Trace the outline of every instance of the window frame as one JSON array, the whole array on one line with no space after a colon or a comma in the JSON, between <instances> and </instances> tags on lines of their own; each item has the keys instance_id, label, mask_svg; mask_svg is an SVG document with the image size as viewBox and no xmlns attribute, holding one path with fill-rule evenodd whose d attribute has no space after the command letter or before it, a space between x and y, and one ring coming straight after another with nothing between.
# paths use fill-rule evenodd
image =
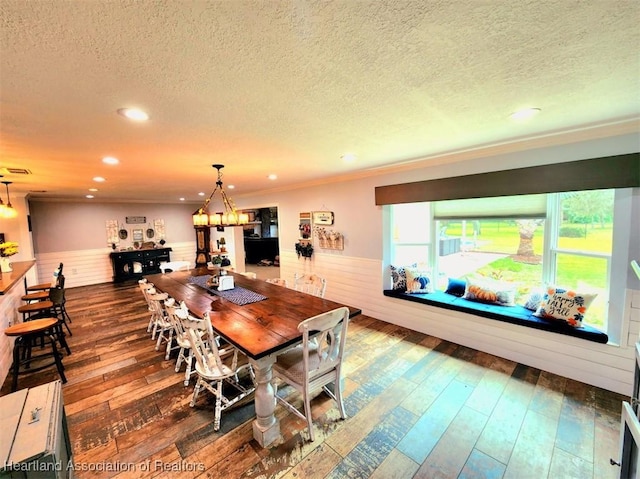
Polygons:
<instances>
[{"instance_id":1,"label":"window frame","mask_svg":"<svg viewBox=\"0 0 640 479\"><path fill-rule=\"evenodd\" d=\"M627 203L631 201L633 188L614 188L614 199L612 225L613 233L611 254L566 249L558 247L558 237L561 223L560 198L560 193L547 193L547 212L543 243L543 256L542 283L553 284L556 278L558 254L567 254L579 256L600 258L606 260L606 272L605 285L607 306L605 307L606 321L605 331L608 335L610 344L619 345L629 330L624 320L624 316L617 305L623 304L624 298L624 287L618 287L615 275L622 265L626 265L626 249L616 246L624 241L628 244L632 221L628 218L630 209ZM434 218L434 208L430 207L428 220L430 224L429 243L414 243L425 247L429 250L428 261L438 288L438 252L436 247L440 233L438 225L439 221ZM393 236L394 217L395 213L394 205L385 205L389 212L388 238L390 247L388 249L390 264L395 264L395 244Z\"/></svg>"}]
</instances>

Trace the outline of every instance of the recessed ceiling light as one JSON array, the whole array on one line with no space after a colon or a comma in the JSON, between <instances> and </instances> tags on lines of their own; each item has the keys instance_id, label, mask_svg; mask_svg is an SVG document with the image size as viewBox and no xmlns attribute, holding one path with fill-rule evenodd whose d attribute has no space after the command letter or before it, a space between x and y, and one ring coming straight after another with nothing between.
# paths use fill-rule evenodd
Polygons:
<instances>
[{"instance_id":1,"label":"recessed ceiling light","mask_svg":"<svg viewBox=\"0 0 640 479\"><path fill-rule=\"evenodd\" d=\"M89 194L85 196L87 197L86 198L90 199L94 198L94 195Z\"/></svg>"},{"instance_id":2,"label":"recessed ceiling light","mask_svg":"<svg viewBox=\"0 0 640 479\"><path fill-rule=\"evenodd\" d=\"M541 112L541 108L527 108L515 112L510 115L510 118L516 120L521 120L528 119L536 115Z\"/></svg>"},{"instance_id":3,"label":"recessed ceiling light","mask_svg":"<svg viewBox=\"0 0 640 479\"><path fill-rule=\"evenodd\" d=\"M89 188L88 191L92 192L96 192L99 190L96 188Z\"/></svg>"},{"instance_id":4,"label":"recessed ceiling light","mask_svg":"<svg viewBox=\"0 0 640 479\"><path fill-rule=\"evenodd\" d=\"M275 174L270 174L269 176L268 174L268 179L271 180L275 180L277 179L277 175Z\"/></svg>"},{"instance_id":5,"label":"recessed ceiling light","mask_svg":"<svg viewBox=\"0 0 640 479\"><path fill-rule=\"evenodd\" d=\"M127 118L131 120L138 121L146 121L149 119L149 115L145 112L139 109L133 108L122 108L117 110L118 114Z\"/></svg>"},{"instance_id":6,"label":"recessed ceiling light","mask_svg":"<svg viewBox=\"0 0 640 479\"><path fill-rule=\"evenodd\" d=\"M198 196L203 196L206 194L204 192L200 192L199 191Z\"/></svg>"},{"instance_id":7,"label":"recessed ceiling light","mask_svg":"<svg viewBox=\"0 0 640 479\"><path fill-rule=\"evenodd\" d=\"M109 165L115 165L119 163L119 161L117 158L109 156L107 156L102 158L102 162Z\"/></svg>"},{"instance_id":8,"label":"recessed ceiling light","mask_svg":"<svg viewBox=\"0 0 640 479\"><path fill-rule=\"evenodd\" d=\"M185 201L185 199L186 198L183 197L179 198L179 201Z\"/></svg>"},{"instance_id":9,"label":"recessed ceiling light","mask_svg":"<svg viewBox=\"0 0 640 479\"><path fill-rule=\"evenodd\" d=\"M98 182L104 182L106 181L105 178L97 176L93 178L93 181Z\"/></svg>"},{"instance_id":10,"label":"recessed ceiling light","mask_svg":"<svg viewBox=\"0 0 640 479\"><path fill-rule=\"evenodd\" d=\"M230 184L226 186L228 187L226 188L231 189L235 189L235 185L231 184Z\"/></svg>"},{"instance_id":11,"label":"recessed ceiling light","mask_svg":"<svg viewBox=\"0 0 640 479\"><path fill-rule=\"evenodd\" d=\"M357 158L355 154L351 153L347 153L343 155L342 154L341 158L343 161L348 162L352 162L356 160Z\"/></svg>"}]
</instances>

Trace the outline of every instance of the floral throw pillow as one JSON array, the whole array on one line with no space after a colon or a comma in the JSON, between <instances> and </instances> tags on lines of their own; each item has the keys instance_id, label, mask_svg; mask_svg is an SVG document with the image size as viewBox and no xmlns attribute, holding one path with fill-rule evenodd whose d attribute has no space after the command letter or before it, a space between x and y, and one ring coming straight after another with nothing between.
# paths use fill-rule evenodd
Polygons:
<instances>
[{"instance_id":1,"label":"floral throw pillow","mask_svg":"<svg viewBox=\"0 0 640 479\"><path fill-rule=\"evenodd\" d=\"M406 279L406 292L411 294L424 293L430 293L434 291L433 284L431 280L431 275L429 270L426 270L415 267L405 267Z\"/></svg>"},{"instance_id":2,"label":"floral throw pillow","mask_svg":"<svg viewBox=\"0 0 640 479\"><path fill-rule=\"evenodd\" d=\"M594 293L582 293L567 289L563 289L550 286L545 293L540 305L534 315L541 318L559 320L564 321L571 326L576 327L581 327L584 316L587 310L597 295Z\"/></svg>"},{"instance_id":3,"label":"floral throw pillow","mask_svg":"<svg viewBox=\"0 0 640 479\"><path fill-rule=\"evenodd\" d=\"M400 291L406 291L407 288L406 273L405 269L408 267L415 267L416 265L414 264L410 266L398 266L390 265L392 284L392 289Z\"/></svg>"},{"instance_id":4,"label":"floral throw pillow","mask_svg":"<svg viewBox=\"0 0 640 479\"><path fill-rule=\"evenodd\" d=\"M484 279L468 278L465 291L463 298L471 301L475 301L504 306L513 306L515 303L515 285L510 283L506 283Z\"/></svg>"}]
</instances>

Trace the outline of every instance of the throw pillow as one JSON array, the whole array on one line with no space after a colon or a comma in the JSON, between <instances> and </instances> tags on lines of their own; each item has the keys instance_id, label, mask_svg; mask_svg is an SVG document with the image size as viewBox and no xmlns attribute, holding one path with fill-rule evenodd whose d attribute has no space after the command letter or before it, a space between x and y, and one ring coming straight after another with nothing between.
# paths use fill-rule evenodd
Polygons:
<instances>
[{"instance_id":1,"label":"throw pillow","mask_svg":"<svg viewBox=\"0 0 640 479\"><path fill-rule=\"evenodd\" d=\"M406 292L411 294L422 293L430 293L434 291L431 279L430 271L414 267L405 267L406 279Z\"/></svg>"},{"instance_id":2,"label":"throw pillow","mask_svg":"<svg viewBox=\"0 0 640 479\"><path fill-rule=\"evenodd\" d=\"M408 266L398 266L390 265L391 276L392 282L392 289L395 290L404 291L407 289L406 274L405 269ZM414 267L417 265L415 264L408 267Z\"/></svg>"},{"instance_id":3,"label":"throw pillow","mask_svg":"<svg viewBox=\"0 0 640 479\"><path fill-rule=\"evenodd\" d=\"M523 305L525 308L535 312L539 307L542 300L544 296L544 291L541 289L534 289L529 295L526 301Z\"/></svg>"},{"instance_id":4,"label":"throw pillow","mask_svg":"<svg viewBox=\"0 0 640 479\"><path fill-rule=\"evenodd\" d=\"M458 297L462 297L465 293L466 285L466 281L462 279L454 278L449 278L447 288L445 293L453 295Z\"/></svg>"},{"instance_id":5,"label":"throw pillow","mask_svg":"<svg viewBox=\"0 0 640 479\"><path fill-rule=\"evenodd\" d=\"M561 320L574 327L581 327L584 316L587 310L597 295L594 293L584 293L571 290L558 288L551 286L548 287L540 306L534 314L535 316L547 319Z\"/></svg>"},{"instance_id":6,"label":"throw pillow","mask_svg":"<svg viewBox=\"0 0 640 479\"><path fill-rule=\"evenodd\" d=\"M514 284L495 281L487 279L468 278L465 292L463 298L472 301L476 301L503 306L511 306L515 305L515 295L516 289Z\"/></svg>"}]
</instances>

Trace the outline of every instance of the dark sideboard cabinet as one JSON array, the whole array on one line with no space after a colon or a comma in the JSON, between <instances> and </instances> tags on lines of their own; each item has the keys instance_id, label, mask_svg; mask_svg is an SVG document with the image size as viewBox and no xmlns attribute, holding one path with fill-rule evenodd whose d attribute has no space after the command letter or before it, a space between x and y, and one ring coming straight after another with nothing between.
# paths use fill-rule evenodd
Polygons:
<instances>
[{"instance_id":1,"label":"dark sideboard cabinet","mask_svg":"<svg viewBox=\"0 0 640 479\"><path fill-rule=\"evenodd\" d=\"M112 265L114 282L120 282L132 279L138 279L147 274L160 273L159 266L161 262L166 262L170 261L170 256L171 248L157 248L155 249L146 249L114 252L110 253Z\"/></svg>"}]
</instances>

